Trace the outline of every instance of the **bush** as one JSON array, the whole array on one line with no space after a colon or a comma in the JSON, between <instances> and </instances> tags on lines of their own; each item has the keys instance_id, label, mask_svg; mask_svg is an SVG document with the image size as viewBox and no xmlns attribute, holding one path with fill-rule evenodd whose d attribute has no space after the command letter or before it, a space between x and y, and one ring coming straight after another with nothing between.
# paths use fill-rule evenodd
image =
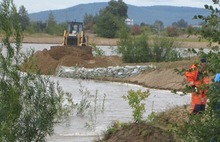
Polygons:
<instances>
[{"instance_id":1,"label":"bush","mask_svg":"<svg viewBox=\"0 0 220 142\"><path fill-rule=\"evenodd\" d=\"M200 142L207 141L219 141L220 139L220 119L219 114L220 111L219 106L220 102L219 98L220 90L219 82L217 83L212 81L211 83L204 87L208 90L207 95L208 102L207 103L207 107L205 111L199 114L193 115L190 116L189 120L184 126L178 127L178 135L186 141L196 141ZM210 11L210 15L206 16L198 15L193 18L198 19L204 21L203 27L200 30L200 39L205 39L209 41L212 48L209 49L208 52L203 50L204 49L199 49L196 53L195 49L190 49L200 58L206 58L208 64L207 69L207 75L211 77L210 78L214 76L218 73L220 72L220 58L219 45L220 41L219 34L220 33L219 26L220 21L219 20L219 11L217 8L213 8L212 6L205 5L205 8ZM212 42L219 43L212 46ZM189 88L185 88L186 90Z\"/></svg>"},{"instance_id":2,"label":"bush","mask_svg":"<svg viewBox=\"0 0 220 142\"><path fill-rule=\"evenodd\" d=\"M161 37L157 37L153 39L153 45L149 45L147 35L143 34L139 37L129 35L126 31L127 30L122 30L120 33L120 39L118 43L118 47L117 49L118 53L122 54L122 58L124 62L132 63L151 62L171 61L174 61L182 59L181 58L180 54L173 47L174 43L173 39Z\"/></svg>"},{"instance_id":3,"label":"bush","mask_svg":"<svg viewBox=\"0 0 220 142\"><path fill-rule=\"evenodd\" d=\"M152 59L154 59L153 61L157 62L168 61L176 61L181 59L181 56L179 52L178 54L178 51L173 47L174 43L174 40L169 38L161 37L156 37L155 39L154 37L152 48Z\"/></svg>"},{"instance_id":4,"label":"bush","mask_svg":"<svg viewBox=\"0 0 220 142\"><path fill-rule=\"evenodd\" d=\"M124 62L132 63L143 62L149 61L147 60L150 55L149 53L151 53L147 40L147 37L144 33L141 37L137 38L134 36L129 35L127 29L122 29L119 34L120 38L119 42L118 43L118 47L117 49L118 53L122 54L122 58Z\"/></svg>"},{"instance_id":5,"label":"bush","mask_svg":"<svg viewBox=\"0 0 220 142\"><path fill-rule=\"evenodd\" d=\"M135 122L140 122L142 121L143 113L145 110L145 105L143 101L150 95L149 91L141 92L141 90L136 91L136 92L132 90L130 90L129 89L128 94L127 96L123 96L123 97L125 100L129 100L128 101L129 106L133 109L132 114L133 112L133 118Z\"/></svg>"},{"instance_id":6,"label":"bush","mask_svg":"<svg viewBox=\"0 0 220 142\"><path fill-rule=\"evenodd\" d=\"M167 27L167 30L166 31L168 36L171 37L175 37L179 35L178 30L176 27Z\"/></svg>"}]
</instances>

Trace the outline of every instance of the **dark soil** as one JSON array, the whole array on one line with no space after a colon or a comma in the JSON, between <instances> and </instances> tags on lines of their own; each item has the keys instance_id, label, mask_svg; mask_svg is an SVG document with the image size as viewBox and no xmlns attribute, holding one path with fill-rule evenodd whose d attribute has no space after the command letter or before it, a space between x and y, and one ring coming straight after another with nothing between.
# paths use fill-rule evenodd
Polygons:
<instances>
[{"instance_id":1,"label":"dark soil","mask_svg":"<svg viewBox=\"0 0 220 142\"><path fill-rule=\"evenodd\" d=\"M33 60L36 64L36 66L31 69L36 71L37 67L39 71L42 74L50 75L55 73L57 67L60 66L69 66L67 67L75 66L89 68L104 67L121 65L122 63L121 59L117 56L98 56L96 57L92 56L92 48L90 47L66 47L59 46L55 47L51 47L50 50L45 49L42 51L37 51L33 56L31 59L35 59ZM30 68L31 60L29 60L27 64L24 65L26 66L22 66L22 70L26 71Z\"/></svg>"},{"instance_id":2,"label":"dark soil","mask_svg":"<svg viewBox=\"0 0 220 142\"><path fill-rule=\"evenodd\" d=\"M109 135L102 140L104 142L168 142L175 141L174 137L170 132L166 131L165 131L159 127L157 127L149 123L145 123L143 122L141 123L132 123L120 130L115 133Z\"/></svg>"}]
</instances>

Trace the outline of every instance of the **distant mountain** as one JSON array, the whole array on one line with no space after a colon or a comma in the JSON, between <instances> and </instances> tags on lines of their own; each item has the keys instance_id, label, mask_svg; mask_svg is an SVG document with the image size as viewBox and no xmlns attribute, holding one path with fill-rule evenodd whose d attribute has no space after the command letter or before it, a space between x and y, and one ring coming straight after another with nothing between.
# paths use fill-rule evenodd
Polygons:
<instances>
[{"instance_id":1,"label":"distant mountain","mask_svg":"<svg viewBox=\"0 0 220 142\"><path fill-rule=\"evenodd\" d=\"M152 24L157 20L159 20L163 22L165 26L169 26L174 22L180 21L178 20L183 19L190 25L198 24L200 22L197 20L192 20L192 18L196 15L208 15L209 13L210 12L203 8L184 7L168 6L138 6L128 5L128 17L134 20L134 23L139 24L141 23ZM83 21L83 20L85 13L94 15L99 14L99 10L106 7L109 4L106 2L101 2L97 3L81 4L75 6L64 9L45 11L34 13L29 14L30 19L36 21L46 21L50 12L53 14L55 18L58 23L69 21Z\"/></svg>"}]
</instances>

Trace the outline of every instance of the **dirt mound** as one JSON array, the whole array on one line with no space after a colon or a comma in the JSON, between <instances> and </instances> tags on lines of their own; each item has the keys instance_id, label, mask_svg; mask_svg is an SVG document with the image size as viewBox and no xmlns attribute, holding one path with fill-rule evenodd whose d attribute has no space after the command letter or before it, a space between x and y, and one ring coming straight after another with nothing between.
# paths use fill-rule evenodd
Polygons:
<instances>
[{"instance_id":1,"label":"dirt mound","mask_svg":"<svg viewBox=\"0 0 220 142\"><path fill-rule=\"evenodd\" d=\"M137 142L168 142L175 141L174 136L169 132L164 130L159 127L153 126L152 124L143 122L141 123L136 123L130 124L127 126L122 127L124 128L115 128L118 129L117 131L111 134L111 133L105 135L105 137L100 141L99 142Z\"/></svg>"},{"instance_id":2,"label":"dirt mound","mask_svg":"<svg viewBox=\"0 0 220 142\"><path fill-rule=\"evenodd\" d=\"M176 90L180 90L184 87L185 81L183 75L179 75L173 70L176 68L186 68L192 63L194 59L185 61L168 62L154 63L123 63L119 56L92 56L92 47L70 47L52 46L49 50L45 49L42 51L38 51L33 55L32 60L25 62L21 68L22 71L34 71L34 72L38 71L42 74L51 75L55 74L56 68L59 66L67 66L69 67L74 66L88 68L93 68L113 66L138 65L154 65L158 67L156 69L148 70L138 75L130 77L124 78L100 78L103 80L119 82L124 82L138 84L149 88L153 88L170 90L174 89Z\"/></svg>"},{"instance_id":3,"label":"dirt mound","mask_svg":"<svg viewBox=\"0 0 220 142\"><path fill-rule=\"evenodd\" d=\"M42 74L54 74L57 67L60 66L75 66L88 68L103 67L122 65L121 59L117 56L98 56L94 57L92 54L92 47L70 47L54 46L50 48L50 50L45 49L42 51L37 51L30 60L25 63L21 68L24 71L30 70L30 66L32 71L36 71L37 70ZM33 66L33 62L31 61L34 61L34 69Z\"/></svg>"}]
</instances>

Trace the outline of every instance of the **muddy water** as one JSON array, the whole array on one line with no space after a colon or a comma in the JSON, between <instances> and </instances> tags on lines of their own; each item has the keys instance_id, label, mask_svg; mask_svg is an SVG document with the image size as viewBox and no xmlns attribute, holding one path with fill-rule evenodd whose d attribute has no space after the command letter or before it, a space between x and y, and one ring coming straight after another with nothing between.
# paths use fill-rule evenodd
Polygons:
<instances>
[{"instance_id":1,"label":"muddy water","mask_svg":"<svg viewBox=\"0 0 220 142\"><path fill-rule=\"evenodd\" d=\"M64 90L68 92L72 93L73 97L75 103L79 103L82 98L80 91L83 88L87 90L90 94L91 105L93 105L95 96L97 94L99 108L103 108L102 104L104 99L104 107L103 112L99 111L96 113L86 113L84 117L77 116L75 111L73 112L69 119L66 122L58 123L55 126L54 135L47 137L47 141L52 142L63 142L61 141L70 142L90 142L101 137L103 131L107 129L113 121L118 121L125 122L132 121L132 111L128 104L122 97L123 95L127 95L128 90L133 90L135 91L140 89L145 92L148 89L140 86L122 83L107 82L87 80L80 80L63 78L55 77L51 77L51 80L58 81ZM144 114L144 119L147 119L147 116L152 112L158 112L163 111L171 107L178 105L188 104L190 101L190 96L181 96L173 94L169 91L162 90L150 89L150 95L145 102L146 111ZM36 51L50 48L51 44L23 44L23 51L32 48ZM110 55L115 54L112 50L112 48L106 47L101 47L105 52L106 55ZM90 129L86 128L84 124L89 123L92 128Z\"/></svg>"},{"instance_id":2,"label":"muddy water","mask_svg":"<svg viewBox=\"0 0 220 142\"><path fill-rule=\"evenodd\" d=\"M90 118L89 113L83 117L77 116L75 112L72 114L67 123L60 123L55 126L55 135L48 137L48 141L54 142L65 141L70 142L74 141L81 142L92 141L101 137L102 131L106 130L109 125L114 121L128 122L132 120L132 111L128 104L121 96L127 95L128 90L133 90L135 91L140 89L145 92L147 89L140 86L123 83L105 82L101 81L83 80L68 79L64 78L52 77L53 81L58 81L65 91L72 92L73 96L75 102L79 102L82 97L79 90L82 89L82 86L87 89L90 93L92 97L90 99L94 99L95 94L97 94L98 102L97 104L101 104L105 99L104 106L104 112L98 112L95 120ZM147 116L152 112L158 112L163 111L171 107L178 105L188 104L190 100L190 96L181 96L173 94L169 91L162 90L150 89L150 95L145 102L146 111L144 114L144 119L147 119ZM93 129L89 129L85 127L85 123L93 123Z\"/></svg>"}]
</instances>

